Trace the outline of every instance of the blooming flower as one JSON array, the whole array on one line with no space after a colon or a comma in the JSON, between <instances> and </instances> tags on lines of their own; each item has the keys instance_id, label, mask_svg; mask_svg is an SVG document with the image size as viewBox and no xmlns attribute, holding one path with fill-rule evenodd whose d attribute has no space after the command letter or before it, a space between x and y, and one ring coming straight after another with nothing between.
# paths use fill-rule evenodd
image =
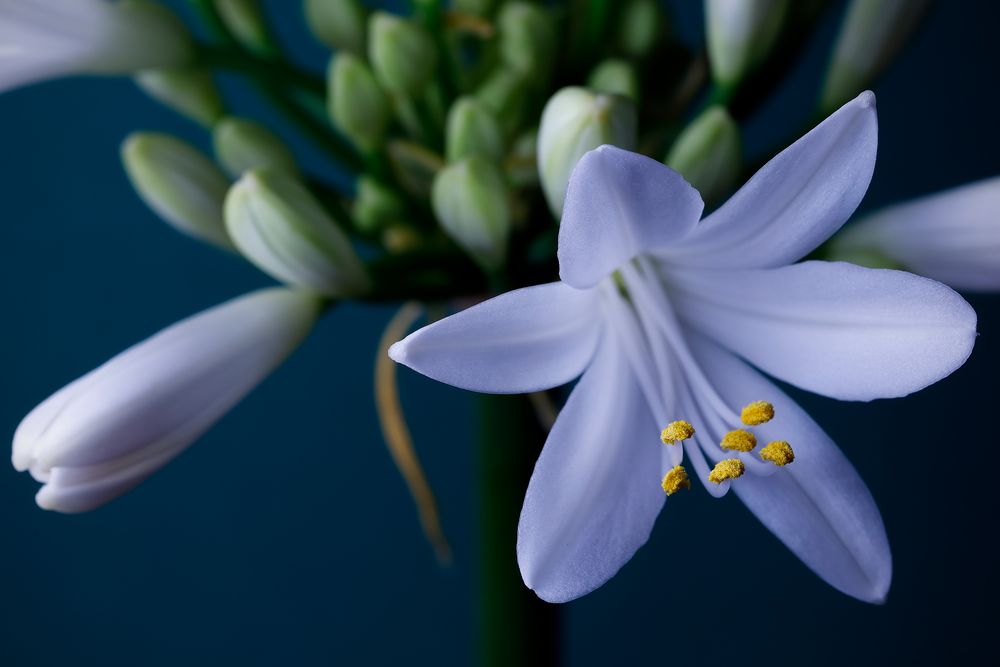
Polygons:
<instances>
[{"instance_id":1,"label":"blooming flower","mask_svg":"<svg viewBox=\"0 0 1000 667\"><path fill-rule=\"evenodd\" d=\"M274 288L254 292L183 320L126 351L52 395L24 418L14 435L12 460L15 468L44 483L36 498L38 506L63 512L81 512L95 508L130 490L189 446L287 357L310 330L318 311L316 299L302 291Z\"/></svg>"},{"instance_id":2,"label":"blooming flower","mask_svg":"<svg viewBox=\"0 0 1000 667\"><path fill-rule=\"evenodd\" d=\"M1000 204L1000 176L988 179L892 206L876 212L851 225L835 239L833 250L836 255L863 263L887 258L914 272L943 282L957 289L980 291L1000 291L1000 220L997 215Z\"/></svg>"},{"instance_id":3,"label":"blooming flower","mask_svg":"<svg viewBox=\"0 0 1000 667\"><path fill-rule=\"evenodd\" d=\"M190 55L191 45L185 28L164 6L149 2L112 3L104 0L0 0L0 92L42 80L77 73L128 73L148 68L163 67L181 63Z\"/></svg>"},{"instance_id":4,"label":"blooming flower","mask_svg":"<svg viewBox=\"0 0 1000 667\"><path fill-rule=\"evenodd\" d=\"M683 489L688 475L680 464L685 453L703 486L718 497L732 488L765 525L827 583L859 599L876 602L885 598L891 578L891 557L881 518L868 489L839 449L795 403L754 368L810 391L847 401L904 396L946 376L966 361L975 339L975 313L961 297L940 283L902 272L815 261L792 264L823 242L849 217L865 193L873 170L878 135L873 95L866 93L853 100L762 168L722 207L699 223L702 199L676 172L648 158L608 146L587 153L574 171L566 198L558 249L561 281L509 292L415 332L389 350L391 357L432 378L470 390L499 393L529 392L561 385L582 374L551 431L528 486L518 530L518 560L525 583L545 600L562 603L590 592L612 577L647 539L667 492ZM743 416L768 447L755 457L749 437L726 437ZM660 428L678 419L695 428L667 428L664 442L690 434L681 444L658 444Z\"/></svg>"}]
</instances>

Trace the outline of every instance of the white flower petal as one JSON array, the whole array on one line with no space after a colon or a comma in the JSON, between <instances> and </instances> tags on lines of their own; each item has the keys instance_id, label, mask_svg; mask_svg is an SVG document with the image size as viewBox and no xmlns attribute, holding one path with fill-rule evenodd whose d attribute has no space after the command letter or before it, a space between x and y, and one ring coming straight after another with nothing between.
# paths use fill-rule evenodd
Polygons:
<instances>
[{"instance_id":1,"label":"white flower petal","mask_svg":"<svg viewBox=\"0 0 1000 667\"><path fill-rule=\"evenodd\" d=\"M769 476L746 475L732 482L732 489L765 526L822 579L842 592L868 602L880 603L885 599L892 577L891 554L881 517L870 492L850 463L817 424L785 394L742 361L706 340L691 336L693 350L703 368L726 400L736 406L765 398L775 406L775 417L771 422L753 428L761 441L787 440L794 449L796 460Z\"/></svg>"},{"instance_id":2,"label":"white flower petal","mask_svg":"<svg viewBox=\"0 0 1000 667\"><path fill-rule=\"evenodd\" d=\"M563 408L538 460L527 491L518 529L518 561L525 584L548 602L566 602L590 592L609 580L647 540L665 497L660 486L662 471L660 435L617 339L608 328L591 365Z\"/></svg>"},{"instance_id":3,"label":"white flower petal","mask_svg":"<svg viewBox=\"0 0 1000 667\"><path fill-rule=\"evenodd\" d=\"M579 376L591 360L601 329L601 320L596 291L575 290L561 283L549 283L508 292L418 330L390 348L390 358L430 378L468 390L489 393L524 393L562 385Z\"/></svg>"},{"instance_id":4,"label":"white flower petal","mask_svg":"<svg viewBox=\"0 0 1000 667\"><path fill-rule=\"evenodd\" d=\"M975 342L976 313L962 297L941 283L904 272L863 268L848 263L811 261L775 269L740 271L670 270L667 276L671 296L683 321L732 350L771 375L807 390L842 400L864 400L904 396L946 377L966 361Z\"/></svg>"},{"instance_id":5,"label":"white flower petal","mask_svg":"<svg viewBox=\"0 0 1000 667\"><path fill-rule=\"evenodd\" d=\"M733 269L781 266L802 258L832 235L851 215L865 194L873 172L877 145L877 122L873 94L866 92L844 106L764 166L718 210L703 220L688 238L662 253L672 264L723 269Z\"/></svg>"},{"instance_id":6,"label":"white flower petal","mask_svg":"<svg viewBox=\"0 0 1000 667\"><path fill-rule=\"evenodd\" d=\"M689 233L699 219L704 205L698 192L675 171L645 156L605 145L586 154L577 164L570 179L559 235L558 254L561 280L576 288L590 288L638 254L664 248Z\"/></svg>"},{"instance_id":7,"label":"white flower petal","mask_svg":"<svg viewBox=\"0 0 1000 667\"><path fill-rule=\"evenodd\" d=\"M902 264L909 270L943 282L957 289L992 291L1000 289L1000 176L882 209L852 225L836 240L836 249L841 254L872 249Z\"/></svg>"}]
</instances>

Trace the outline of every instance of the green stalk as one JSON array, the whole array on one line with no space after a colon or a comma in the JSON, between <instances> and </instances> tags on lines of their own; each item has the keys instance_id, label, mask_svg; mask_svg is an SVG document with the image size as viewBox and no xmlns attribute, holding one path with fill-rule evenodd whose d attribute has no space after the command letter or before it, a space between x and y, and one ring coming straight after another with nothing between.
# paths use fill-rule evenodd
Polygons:
<instances>
[{"instance_id":1,"label":"green stalk","mask_svg":"<svg viewBox=\"0 0 1000 667\"><path fill-rule=\"evenodd\" d=\"M518 519L525 489L545 436L537 417L525 396L486 395L479 398L480 439L481 443L479 467L480 521L480 664L489 667L536 667L558 665L560 641L558 606L543 602L522 583L516 560L516 539Z\"/></svg>"}]
</instances>

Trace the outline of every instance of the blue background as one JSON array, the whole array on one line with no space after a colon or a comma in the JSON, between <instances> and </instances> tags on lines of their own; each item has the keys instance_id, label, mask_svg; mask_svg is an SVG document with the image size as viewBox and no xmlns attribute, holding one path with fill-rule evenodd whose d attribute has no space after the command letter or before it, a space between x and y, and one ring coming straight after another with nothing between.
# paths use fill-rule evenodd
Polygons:
<instances>
[{"instance_id":1,"label":"blue background","mask_svg":"<svg viewBox=\"0 0 1000 667\"><path fill-rule=\"evenodd\" d=\"M392 308L349 305L334 311L293 358L194 447L131 494L93 513L73 517L43 512L34 505L35 481L0 466L0 665L187 665L468 664L475 652L475 458L470 395L404 372L403 397L457 557L452 568L440 569L419 532L414 509L380 439L372 403L371 372L376 342ZM611 583L565 608L567 665L632 664L642 662L855 665L984 658L995 636L996 564L996 375L1000 365L1000 299L973 295L982 334L969 364L935 387L904 400L849 405L796 393L853 460L882 508L894 554L895 578L887 605L874 608L845 597L815 578L732 497L717 502L700 492L689 493L662 514L651 541ZM128 80L75 78L0 96L0 284L5 298L0 356L0 430L9 435L35 403L117 352L179 318L269 282L247 264L179 236L147 210L129 188L116 149L132 129L170 131L208 148L201 130L144 98ZM877 87L880 123L879 163L863 210L998 173L996 5L971 1L938 4L911 45ZM835 26L831 20L788 86L749 126L747 144L758 154L786 135L812 97ZM300 27L297 2L268 3L302 61L322 68L325 54ZM237 83L225 82L243 113L272 123L266 107ZM700 40L700 7L691 1L681 8L681 29ZM307 144L292 141L307 165L320 165Z\"/></svg>"}]
</instances>

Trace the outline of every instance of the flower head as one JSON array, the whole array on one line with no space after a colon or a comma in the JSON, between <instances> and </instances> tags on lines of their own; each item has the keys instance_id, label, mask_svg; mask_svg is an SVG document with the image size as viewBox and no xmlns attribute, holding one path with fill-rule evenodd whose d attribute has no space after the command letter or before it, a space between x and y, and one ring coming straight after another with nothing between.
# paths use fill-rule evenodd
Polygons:
<instances>
[{"instance_id":1,"label":"flower head","mask_svg":"<svg viewBox=\"0 0 1000 667\"><path fill-rule=\"evenodd\" d=\"M961 297L942 284L906 273L815 261L793 264L831 236L852 213L866 191L873 170L877 139L874 97L868 92L849 103L762 168L727 203L702 221L701 197L676 172L644 156L605 146L584 155L570 178L558 246L561 281L509 292L421 329L392 347L390 356L427 376L470 390L499 393L527 392L561 385L582 374L549 435L529 484L518 528L518 560L525 583L546 601L565 602L590 592L612 577L647 539L665 498L666 475L685 457L704 488L717 498L732 489L768 528L825 581L849 595L875 603L885 598L891 578L891 557L881 517L864 483L837 447L797 405L753 367L802 388L847 401L903 396L947 376L969 357L975 338L975 313ZM741 407L757 404L755 439L771 443L759 453L720 447L725 434L741 424ZM663 446L657 437L664 425L683 419L695 427L682 446ZM764 418L763 399L770 405L773 419Z\"/></svg>"}]
</instances>

